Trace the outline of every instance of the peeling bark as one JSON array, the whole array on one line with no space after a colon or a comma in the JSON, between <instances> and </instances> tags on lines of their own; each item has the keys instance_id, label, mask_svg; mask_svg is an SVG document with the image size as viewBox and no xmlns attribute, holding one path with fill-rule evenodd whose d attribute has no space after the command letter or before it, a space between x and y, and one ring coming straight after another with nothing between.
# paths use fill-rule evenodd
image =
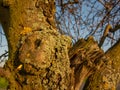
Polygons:
<instances>
[{"instance_id":1,"label":"peeling bark","mask_svg":"<svg viewBox=\"0 0 120 90\"><path fill-rule=\"evenodd\" d=\"M74 89L77 90L81 89L83 87L83 83L85 83L85 81L90 75L96 71L102 69L100 68L104 68L104 62L107 62L106 56L104 56L104 54L103 50L101 50L98 46L97 41L96 43L92 37L89 37L87 40L81 39L70 49L69 54L70 60L71 62L71 66L74 78L73 80L74 84L73 82L74 85ZM102 56L102 60L101 58Z\"/></svg>"},{"instance_id":2,"label":"peeling bark","mask_svg":"<svg viewBox=\"0 0 120 90\"><path fill-rule=\"evenodd\" d=\"M90 76L86 85L84 89L85 90L92 90L90 89L95 90L116 90L117 86L120 81L120 69L119 65L120 67L120 61L119 63L120 59L120 46L119 48L120 44L120 39L113 47L108 50L105 54L108 58L108 62L104 63L106 64L104 69L100 69L102 70L96 72L92 75Z\"/></svg>"}]
</instances>

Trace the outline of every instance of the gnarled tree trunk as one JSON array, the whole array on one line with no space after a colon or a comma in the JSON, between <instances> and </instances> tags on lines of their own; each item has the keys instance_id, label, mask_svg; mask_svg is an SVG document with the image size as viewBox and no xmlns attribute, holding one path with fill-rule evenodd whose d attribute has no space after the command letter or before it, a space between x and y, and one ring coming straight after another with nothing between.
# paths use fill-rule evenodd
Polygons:
<instances>
[{"instance_id":1,"label":"gnarled tree trunk","mask_svg":"<svg viewBox=\"0 0 120 90\"><path fill-rule=\"evenodd\" d=\"M6 63L4 69L0 68L0 72L2 72L1 76L5 76L9 81L8 89L11 90L27 90L25 89L32 90L77 90L82 89L85 83L84 89L91 90L105 90L105 89L109 90L109 88L115 89L116 82L118 82L116 78L119 76L119 46L118 48L119 42L111 49L105 54L98 46L97 42L95 42L93 38L89 37L87 40L81 39L71 48L71 40L69 37L59 34L55 26L54 14L55 12L55 0L0 0L0 11L4 12L0 14L0 19L5 33L7 37L9 48L9 59ZM115 84L108 83L110 79Z\"/></svg>"},{"instance_id":2,"label":"gnarled tree trunk","mask_svg":"<svg viewBox=\"0 0 120 90\"><path fill-rule=\"evenodd\" d=\"M119 85L120 79L120 39L113 47L108 50L105 54L108 58L108 61L104 63L106 64L104 69L100 69L102 70L96 72L88 78L87 82L84 88L86 90L92 90L90 89L95 90L117 90L115 89L119 90L120 88L117 88L118 83Z\"/></svg>"},{"instance_id":3,"label":"gnarled tree trunk","mask_svg":"<svg viewBox=\"0 0 120 90\"><path fill-rule=\"evenodd\" d=\"M68 54L68 49L70 46L71 42L70 38L59 34L56 29L55 26L54 16L55 10L55 4L54 0L48 1L50 0L4 0L0 2L1 4L2 10L7 10L8 16L1 20L5 33L7 37L9 48L9 59L6 64L5 67L6 71L10 73L7 77L9 81L9 85L8 89L13 90L27 90L25 89L32 90L65 90L70 88L70 76L71 72L69 59Z\"/></svg>"}]
</instances>

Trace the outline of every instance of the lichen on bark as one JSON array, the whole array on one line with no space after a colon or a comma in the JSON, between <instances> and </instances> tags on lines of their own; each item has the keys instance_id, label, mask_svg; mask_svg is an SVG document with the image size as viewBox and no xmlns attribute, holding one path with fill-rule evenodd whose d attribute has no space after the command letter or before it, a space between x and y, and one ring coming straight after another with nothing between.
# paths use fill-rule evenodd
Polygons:
<instances>
[{"instance_id":1,"label":"lichen on bark","mask_svg":"<svg viewBox=\"0 0 120 90\"><path fill-rule=\"evenodd\" d=\"M22 36L19 47L18 53L14 62L16 82L18 82L23 87L22 90L24 90L28 87L32 90L34 89L39 90L38 88L42 88L44 90L51 90L49 89L56 90L68 90L68 89L70 86L70 73L71 75L70 64L68 54L68 49L71 41L68 37L61 35L56 31L48 30L38 31L31 32L26 35ZM19 68L19 65L22 65L21 69L17 69L18 66ZM23 83L24 81L24 85Z\"/></svg>"},{"instance_id":2,"label":"lichen on bark","mask_svg":"<svg viewBox=\"0 0 120 90\"><path fill-rule=\"evenodd\" d=\"M70 64L68 54L68 48L71 41L68 37L59 34L56 29L55 26L54 13L55 15L55 1L53 0L4 0L0 2L1 3L3 4L3 8L5 8L8 10L9 14L8 13L9 18L7 22L8 24L8 28L4 30L7 36L9 48L9 54L10 56L4 68L10 72L10 76L8 77L10 81L8 89L12 90L27 90L25 89L32 90L50 90L48 89L57 90L61 90L68 89L70 84L70 75L71 71L70 68Z\"/></svg>"}]
</instances>

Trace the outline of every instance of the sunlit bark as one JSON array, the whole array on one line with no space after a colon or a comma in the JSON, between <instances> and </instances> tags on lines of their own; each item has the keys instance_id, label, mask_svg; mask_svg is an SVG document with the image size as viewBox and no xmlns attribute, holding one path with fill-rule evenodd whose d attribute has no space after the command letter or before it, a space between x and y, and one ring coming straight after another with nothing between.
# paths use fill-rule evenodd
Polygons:
<instances>
[{"instance_id":1,"label":"sunlit bark","mask_svg":"<svg viewBox=\"0 0 120 90\"><path fill-rule=\"evenodd\" d=\"M60 34L57 31L54 18L55 10L55 1L53 0L0 0L0 11L7 13L7 16L3 18L3 14L0 13L0 19L6 35L8 41L9 53L9 59L6 63L4 69L0 67L0 72L2 72L0 76L4 76L8 79L9 83L8 89L13 90L27 90L25 89L32 90L77 90L82 89L85 83L84 89L91 90L99 90L110 89L114 90L116 85L119 81L119 65L120 67L119 58L120 54L119 47L120 41L112 48L105 53L99 47L97 42L91 37L85 40L81 39L73 46L71 46L71 39L68 37ZM111 83L107 81L112 80Z\"/></svg>"}]
</instances>

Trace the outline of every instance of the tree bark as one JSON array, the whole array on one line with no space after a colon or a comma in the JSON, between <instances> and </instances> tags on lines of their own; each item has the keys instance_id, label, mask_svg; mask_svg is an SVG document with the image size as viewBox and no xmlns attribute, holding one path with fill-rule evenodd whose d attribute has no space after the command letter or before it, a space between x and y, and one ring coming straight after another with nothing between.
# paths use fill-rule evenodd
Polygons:
<instances>
[{"instance_id":1,"label":"tree bark","mask_svg":"<svg viewBox=\"0 0 120 90\"><path fill-rule=\"evenodd\" d=\"M120 41L107 52L105 53L99 48L97 42L95 42L93 38L89 37L87 40L81 39L71 48L71 40L69 37L59 34L55 26L54 14L55 14L55 0L0 0L0 11L4 12L0 15L0 20L4 29L8 41L9 53L9 59L6 63L4 69L0 69L0 72L3 72L3 74L0 74L1 76L5 76L9 81L8 89L11 90L27 90L25 89L32 90L77 90L81 89L92 90L108 90L115 89L116 84L118 83L119 77L119 64L120 66L119 59L120 54L119 47ZM84 83L85 87L83 89ZM4 15L5 13L5 17L3 17Z\"/></svg>"},{"instance_id":2,"label":"tree bark","mask_svg":"<svg viewBox=\"0 0 120 90\"><path fill-rule=\"evenodd\" d=\"M8 16L8 18L4 17L1 21L4 29L4 31L7 37L9 49L9 59L6 64L4 68L5 68L5 70L9 72L7 79L9 80L9 84L8 89L13 90L65 90L70 90L70 77L71 73L70 64L69 58L67 53L71 43L71 39L69 37L62 35L60 35L57 31L55 27L54 15L55 11L55 2L54 0L48 1L50 0L2 0L0 5L0 10L7 10Z\"/></svg>"},{"instance_id":3,"label":"tree bark","mask_svg":"<svg viewBox=\"0 0 120 90\"><path fill-rule=\"evenodd\" d=\"M86 40L82 39L78 40L78 42L70 49L69 54L70 59L71 63L72 72L73 76L72 83L73 81L74 89L72 90L82 90L86 81L88 77L96 71L101 70L99 69L104 68L105 64L104 66L104 63L107 62L107 56L105 56L103 50L99 48L97 42L94 41L93 37L90 37Z\"/></svg>"},{"instance_id":4,"label":"tree bark","mask_svg":"<svg viewBox=\"0 0 120 90\"><path fill-rule=\"evenodd\" d=\"M95 90L116 90L118 83L119 85L120 79L120 61L119 63L120 59L120 46L119 48L120 44L120 39L113 47L108 50L105 54L108 58L108 62L104 63L106 64L104 69L100 69L102 70L96 72L89 77L85 86L84 90L92 90L90 89Z\"/></svg>"}]
</instances>

